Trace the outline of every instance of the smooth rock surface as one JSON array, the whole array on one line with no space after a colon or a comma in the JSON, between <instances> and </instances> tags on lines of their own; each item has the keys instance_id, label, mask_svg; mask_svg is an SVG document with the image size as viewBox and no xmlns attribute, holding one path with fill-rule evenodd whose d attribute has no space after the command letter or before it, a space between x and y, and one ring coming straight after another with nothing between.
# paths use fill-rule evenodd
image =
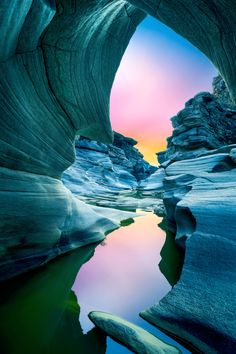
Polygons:
<instances>
[{"instance_id":1,"label":"smooth rock surface","mask_svg":"<svg viewBox=\"0 0 236 354\"><path fill-rule=\"evenodd\" d=\"M120 342L126 346L134 352L140 354L162 354L181 353L178 349L165 343L150 333L143 329L119 317L103 312L97 311L89 313L89 317L94 324L99 328L106 332L110 336L114 339Z\"/></svg>"},{"instance_id":2,"label":"smooth rock surface","mask_svg":"<svg viewBox=\"0 0 236 354\"><path fill-rule=\"evenodd\" d=\"M4 279L36 267L65 252L87 244L100 241L104 238L106 233L117 228L122 220L132 218L135 214L116 210L99 208L88 205L78 199L64 186L60 180L45 176L41 176L30 173L14 171L2 168L0 175L0 194L1 202L4 207L0 209L1 230L0 239L1 243L0 252L0 280Z\"/></svg>"},{"instance_id":3,"label":"smooth rock surface","mask_svg":"<svg viewBox=\"0 0 236 354\"><path fill-rule=\"evenodd\" d=\"M185 249L184 265L180 279L171 292L158 304L141 314L147 320L182 340L189 345L205 353L233 353L236 346L236 326L235 322L236 296L235 284L236 280L236 244L235 240L236 224L236 170L233 171L218 173L217 176L207 173L191 182L191 190L176 204L174 216L177 230L177 240Z\"/></svg>"},{"instance_id":4,"label":"smooth rock surface","mask_svg":"<svg viewBox=\"0 0 236 354\"><path fill-rule=\"evenodd\" d=\"M115 227L113 220L104 217L74 197L70 191L64 187L60 180L62 174L75 160L74 142L76 134L81 134L107 142L112 142L113 135L109 120L109 95L116 71L126 47L138 24L145 16L144 12L122 0L104 1L41 0L9 1L3 0L0 4L0 28L1 32L0 61L0 114L1 118L0 141L0 189L2 210L0 224L2 277L6 277L24 271L49 260L62 252L102 239L104 234Z\"/></svg>"},{"instance_id":5,"label":"smooth rock surface","mask_svg":"<svg viewBox=\"0 0 236 354\"><path fill-rule=\"evenodd\" d=\"M172 120L174 130L172 136L168 140L168 148L166 152L158 154L161 168L142 183L144 188L156 191L162 191L166 215L167 239L169 234L175 235L175 241L178 251L175 255L179 261L180 269L171 269L171 263L165 254L166 261L160 263L160 268L174 287L160 302L149 309L141 313L142 317L178 340L194 352L214 354L219 353L232 354L236 349L236 325L235 321L236 303L236 207L236 186L235 131L236 123L235 108L229 98L228 92L222 79L218 78L214 80L214 94L204 93L198 94L186 104L185 109L180 112ZM184 259L182 271L181 252L181 248Z\"/></svg>"},{"instance_id":6,"label":"smooth rock surface","mask_svg":"<svg viewBox=\"0 0 236 354\"><path fill-rule=\"evenodd\" d=\"M1 182L4 186L1 193L5 206L10 200L12 205L0 223L3 254L12 246L14 251L26 249L28 240L17 236L12 230L25 226L27 231L32 218L31 213L37 212L38 221L40 232L46 226L42 226L50 213L66 218L66 230L78 231L77 236L81 234L78 222L72 219L80 220L81 209L76 199L58 182L64 172L75 160L74 141L76 133L108 143L112 142L112 132L109 120L109 96L115 74L126 47L137 26L145 17L147 12L158 18L189 40L207 55L218 68L229 89L233 101L236 97L235 82L236 78L235 57L235 4L232 0L219 2L214 0L209 3L203 0L197 3L195 1L179 0L175 2L146 0L128 1L120 0L96 1L64 0L40 0L12 1L2 0L0 6L0 19L1 41L0 52L0 112L1 118L0 141L0 164ZM61 240L56 226L53 239L56 245ZM38 252L40 236L31 251ZM14 187L6 184L10 181L15 183ZM14 196L15 189L21 192ZM60 218L59 226L64 225ZM19 224L17 214L21 215ZM42 238L42 245L46 241ZM60 203L56 205L59 197Z\"/></svg>"}]
</instances>

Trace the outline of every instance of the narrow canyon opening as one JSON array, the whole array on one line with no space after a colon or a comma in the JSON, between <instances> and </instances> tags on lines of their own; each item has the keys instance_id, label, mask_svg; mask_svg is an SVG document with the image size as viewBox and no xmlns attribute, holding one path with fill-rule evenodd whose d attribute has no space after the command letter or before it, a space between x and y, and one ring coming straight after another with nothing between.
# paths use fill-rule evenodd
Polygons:
<instances>
[{"instance_id":1,"label":"narrow canyon opening","mask_svg":"<svg viewBox=\"0 0 236 354\"><path fill-rule=\"evenodd\" d=\"M111 93L110 106L110 116L113 130L138 141L137 147L149 163L157 165L156 153L165 150L167 137L171 136L172 130L170 118L177 114L184 106L187 101L199 92L206 91L212 92L212 81L218 72L206 56L185 39L156 19L149 16L138 26L125 52L117 72Z\"/></svg>"}]
</instances>

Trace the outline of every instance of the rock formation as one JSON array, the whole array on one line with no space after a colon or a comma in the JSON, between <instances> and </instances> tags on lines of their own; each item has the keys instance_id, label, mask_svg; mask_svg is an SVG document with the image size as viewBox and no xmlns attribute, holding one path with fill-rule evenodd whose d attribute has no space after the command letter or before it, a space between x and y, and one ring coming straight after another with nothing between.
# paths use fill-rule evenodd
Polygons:
<instances>
[{"instance_id":1,"label":"rock formation","mask_svg":"<svg viewBox=\"0 0 236 354\"><path fill-rule=\"evenodd\" d=\"M167 139L167 151L158 153L158 159L161 164L169 160L169 162L196 157L207 153L213 149L217 149L226 145L236 144L236 107L232 105L229 100L229 96L223 80L218 77L214 79L213 88L215 94L205 93L200 93L186 103L184 109L171 119L173 127L173 133L171 137Z\"/></svg>"},{"instance_id":2,"label":"rock formation","mask_svg":"<svg viewBox=\"0 0 236 354\"><path fill-rule=\"evenodd\" d=\"M113 80L121 58L136 27L148 12L186 38L207 55L218 69L225 81L232 104L236 103L236 30L235 26L236 4L234 0L178 0L174 1L164 0L55 0L2 0L0 6L0 110L1 118L0 141L0 195L2 207L0 211L1 241L0 252L1 277L8 277L40 265L60 254L85 244L101 240L107 231L117 226L117 222L126 216L114 211L89 206L75 198L61 182L61 175L75 160L74 144L75 136L81 135L107 143L112 143L112 132L109 121L109 95ZM218 94L219 85L216 81L215 95L218 101L210 94L201 94L189 101L184 111L174 120L175 135L170 139L167 152L159 156L162 166L155 174L158 178L158 192L163 191L169 229L177 232L177 240L185 250L185 260L182 274L178 283L162 302L143 314L145 318L206 353L233 353L235 349L236 330L233 314L235 307L232 285L235 281L235 197L235 127L234 123L235 111L230 102L226 109L227 94L220 98ZM153 175L149 193L155 186ZM167 176L161 181L160 175Z\"/></svg>"},{"instance_id":3,"label":"rock formation","mask_svg":"<svg viewBox=\"0 0 236 354\"><path fill-rule=\"evenodd\" d=\"M109 120L109 96L112 83L118 66L125 49L137 25L146 16L142 11L123 1L117 0L106 2L102 1L42 0L11 1L3 0L0 5L0 27L1 31L0 62L0 112L1 118L0 141L0 194L1 202L0 219L1 239L0 261L3 276L14 274L42 263L61 253L82 245L102 239L107 231L117 227L117 222L111 221L106 212L106 218L75 198L60 180L62 174L75 160L74 142L76 134L98 139L105 142L112 142L112 132ZM101 225L98 229L94 225Z\"/></svg>"},{"instance_id":4,"label":"rock formation","mask_svg":"<svg viewBox=\"0 0 236 354\"><path fill-rule=\"evenodd\" d=\"M165 246L162 251L163 259L159 266L162 271L173 286L172 290L157 304L140 314L143 318L168 334L194 352L214 354L219 353L231 354L236 348L236 326L234 316L236 305L236 291L235 287L236 273L236 244L235 240L236 226L236 154L235 133L236 121L235 108L230 101L223 81L218 77L214 82L215 89L214 94L204 93L199 94L189 101L186 106L172 121L174 128L173 135L169 138L167 151L157 155L161 160L160 168L145 180L140 182L140 192L145 196L162 195L165 208L165 226L167 230L167 237ZM123 340L128 346L130 338L121 334L126 331L126 323L120 331L123 322L112 321L104 315L100 318L98 313L98 326L102 328L110 335ZM177 261L177 268L170 252L170 248L174 251L174 256ZM120 334L114 336L116 328ZM175 234L175 248L173 244L173 238ZM174 265L175 269L170 268ZM184 264L182 260L184 255Z\"/></svg>"},{"instance_id":5,"label":"rock formation","mask_svg":"<svg viewBox=\"0 0 236 354\"><path fill-rule=\"evenodd\" d=\"M133 324L117 316L102 312L94 311L89 314L89 317L94 324L104 331L110 336L119 342L126 345L130 349L135 353L144 354L176 354L181 353L178 349L172 346L167 344L156 337L150 333L140 327Z\"/></svg>"},{"instance_id":6,"label":"rock formation","mask_svg":"<svg viewBox=\"0 0 236 354\"><path fill-rule=\"evenodd\" d=\"M232 353L236 345L236 327L234 319L236 291L234 286L236 278L236 244L235 240L236 224L236 170L235 155L236 147L235 142L236 122L235 109L227 98L227 91L218 89L217 96L205 93L199 94L187 103L185 109L172 119L174 129L172 137L168 141L168 147L167 151L158 155L162 163L161 168L148 179L152 182L150 186L144 181L146 192L151 190L156 186L163 194L168 229L176 234L176 242L185 252L184 264L180 279L169 294L157 304L140 315L195 350L206 353ZM226 87L221 82L221 87ZM163 177L162 183L159 176Z\"/></svg>"},{"instance_id":7,"label":"rock formation","mask_svg":"<svg viewBox=\"0 0 236 354\"><path fill-rule=\"evenodd\" d=\"M5 261L11 261L12 250L23 249L27 244L27 256L33 257L40 254L49 252L56 245L61 247L61 230L68 235L70 231L75 235L77 230L78 245L80 245L81 226L75 221L85 207L87 216L92 214L90 226L101 217L77 201L60 182L61 174L75 161L74 142L76 134L108 143L112 142L112 132L109 121L109 99L110 91L115 74L126 47L137 26L145 17L149 13L162 21L189 40L208 56L217 67L224 78L233 101L235 101L235 30L234 21L236 9L234 1L196 1L179 0L175 2L146 0L133 1L115 0L104 1L56 0L40 0L12 1L2 0L0 7L1 48L0 53L0 102L1 125L0 136L1 162L0 179L1 202L6 208L1 214L1 254ZM37 237L28 237L30 225L35 225ZM46 225L50 225L51 237L49 241L45 236ZM27 231L22 236L22 231L25 226ZM73 243L75 248L75 236Z\"/></svg>"},{"instance_id":8,"label":"rock formation","mask_svg":"<svg viewBox=\"0 0 236 354\"><path fill-rule=\"evenodd\" d=\"M105 203L112 200L116 202L122 192L123 198L123 203L126 203L128 194L133 194L134 196L140 180L143 180L157 170L157 167L152 166L143 159L143 155L134 147L137 143L134 139L127 138L120 134L114 132L114 140L113 144L106 144L80 137L75 143L76 151L76 161L63 175L62 179L65 185L75 194L86 201L101 203Z\"/></svg>"}]
</instances>

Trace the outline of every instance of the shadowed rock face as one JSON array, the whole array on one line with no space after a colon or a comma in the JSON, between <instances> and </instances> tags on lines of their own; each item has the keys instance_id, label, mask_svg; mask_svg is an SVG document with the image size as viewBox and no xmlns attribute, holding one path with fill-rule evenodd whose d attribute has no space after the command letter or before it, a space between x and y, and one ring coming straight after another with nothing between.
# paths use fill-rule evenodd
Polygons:
<instances>
[{"instance_id":1,"label":"shadowed rock face","mask_svg":"<svg viewBox=\"0 0 236 354\"><path fill-rule=\"evenodd\" d=\"M53 1L39 0L13 1L2 0L0 6L0 27L1 31L0 48L0 114L1 118L0 141L0 196L2 205L0 217L1 264L7 277L7 269L12 274L17 266L18 260L24 259L24 267L19 266L18 271L35 266L65 251L103 238L105 233L118 225L109 219L109 214L105 217L78 200L64 187L60 180L62 174L75 160L74 138L76 134L81 134L107 142L112 142L112 133L109 121L109 99L110 89L118 66L124 51L137 25L145 16L143 12L123 1ZM36 256L38 261L33 261Z\"/></svg>"},{"instance_id":2,"label":"shadowed rock face","mask_svg":"<svg viewBox=\"0 0 236 354\"><path fill-rule=\"evenodd\" d=\"M138 143L134 139L128 138L115 132L113 144L106 144L85 138L81 138L77 139L75 144L76 150L76 161L63 175L63 182L70 190L81 198L93 200L101 198L104 202L113 197L117 199L118 193L131 192L137 189L139 181L152 174L158 168L151 165L143 159L143 155L134 146Z\"/></svg>"},{"instance_id":3,"label":"shadowed rock face","mask_svg":"<svg viewBox=\"0 0 236 354\"><path fill-rule=\"evenodd\" d=\"M229 145L236 144L236 108L229 99L229 92L226 87L225 83L219 75L213 81L213 89L214 93L203 92L198 94L187 102L184 109L180 111L177 115L171 118L173 129L172 136L167 139L168 144L166 151L157 153L158 161L162 164L167 164L174 161L182 160L196 157L206 155L212 150L222 148L222 153L231 150L226 147Z\"/></svg>"},{"instance_id":4,"label":"shadowed rock face","mask_svg":"<svg viewBox=\"0 0 236 354\"><path fill-rule=\"evenodd\" d=\"M214 95L203 93L198 95L187 103L185 109L172 119L174 126L174 132L169 141L167 152L158 155L163 159L161 168L149 178L152 186L162 189L167 221L167 228L175 234L175 242L185 253L183 269L179 280L170 293L159 302L149 309L141 313L142 317L182 341L195 351L206 353L230 353L235 351L236 343L236 327L234 317L236 306L236 291L235 287L236 273L236 245L235 241L236 225L236 165L234 140L235 136L235 108L229 100L228 94L222 81L218 79L217 87L214 91ZM161 262L160 267L168 275L172 275L165 263ZM162 175L162 184L159 182ZM164 246L162 253L166 250Z\"/></svg>"},{"instance_id":5,"label":"shadowed rock face","mask_svg":"<svg viewBox=\"0 0 236 354\"><path fill-rule=\"evenodd\" d=\"M0 7L0 27L1 31L0 48L0 112L1 116L0 143L0 197L7 209L7 215L2 211L1 229L2 255L6 255L12 249L23 247L29 243L28 238L15 236L26 225L37 225L37 238L31 249L37 248L47 225L57 224L55 236L46 246L50 248L60 242L61 230L82 231L74 221L81 212L81 206L59 181L63 172L72 164L75 158L74 147L75 134L79 134L105 142L112 142L112 132L109 121L109 99L110 91L115 74L125 49L138 24L143 20L148 12L188 39L207 55L219 69L229 88L232 99L235 99L235 62L234 58L235 46L235 5L233 1L175 1L163 1L85 0L40 0L12 1L2 0ZM96 221L96 215L93 215L92 224ZM60 219L52 222L53 217L58 218ZM104 219L103 224L110 223Z\"/></svg>"},{"instance_id":6,"label":"shadowed rock face","mask_svg":"<svg viewBox=\"0 0 236 354\"><path fill-rule=\"evenodd\" d=\"M57 0L57 12L47 29L42 38L42 45L48 79L59 104L66 113L78 134L106 142L111 142L112 138L109 116L109 96L114 77L121 59L131 37L139 23L145 16L142 11L122 0L99 1L83 0Z\"/></svg>"}]
</instances>

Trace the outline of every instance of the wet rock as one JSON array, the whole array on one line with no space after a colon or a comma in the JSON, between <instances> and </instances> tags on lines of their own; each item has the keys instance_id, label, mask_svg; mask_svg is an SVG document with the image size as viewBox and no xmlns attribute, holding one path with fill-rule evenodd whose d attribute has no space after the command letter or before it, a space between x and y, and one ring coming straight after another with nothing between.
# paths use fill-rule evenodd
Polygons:
<instances>
[{"instance_id":1,"label":"wet rock","mask_svg":"<svg viewBox=\"0 0 236 354\"><path fill-rule=\"evenodd\" d=\"M143 313L142 317L183 341L198 350L205 353L232 353L236 345L236 328L234 316L236 305L236 291L234 286L236 278L236 260L235 256L236 250L235 234L236 230L236 193L236 174L231 172L223 172L214 177L207 172L192 183L192 189L175 205L175 219L177 231L177 241L185 250L184 265L180 279L169 294L159 303ZM224 177L225 183L221 182Z\"/></svg>"},{"instance_id":2,"label":"wet rock","mask_svg":"<svg viewBox=\"0 0 236 354\"><path fill-rule=\"evenodd\" d=\"M170 188L164 194L164 203L166 208L169 229L176 233L176 242L185 252L184 264L180 279L169 294L160 302L141 314L145 319L163 329L189 346L205 353L232 353L236 345L236 326L233 314L236 307L236 291L234 286L236 279L236 243L235 239L236 229L236 168L221 172L208 172L202 171L192 172L193 160L189 160L189 173L185 174L167 177L164 184Z\"/></svg>"},{"instance_id":3,"label":"wet rock","mask_svg":"<svg viewBox=\"0 0 236 354\"><path fill-rule=\"evenodd\" d=\"M106 332L110 336L114 339L126 346L130 349L136 353L143 354L162 354L181 353L178 349L165 343L150 333L143 329L119 317L107 313L95 311L89 314L89 317L94 324L99 328Z\"/></svg>"}]
</instances>

